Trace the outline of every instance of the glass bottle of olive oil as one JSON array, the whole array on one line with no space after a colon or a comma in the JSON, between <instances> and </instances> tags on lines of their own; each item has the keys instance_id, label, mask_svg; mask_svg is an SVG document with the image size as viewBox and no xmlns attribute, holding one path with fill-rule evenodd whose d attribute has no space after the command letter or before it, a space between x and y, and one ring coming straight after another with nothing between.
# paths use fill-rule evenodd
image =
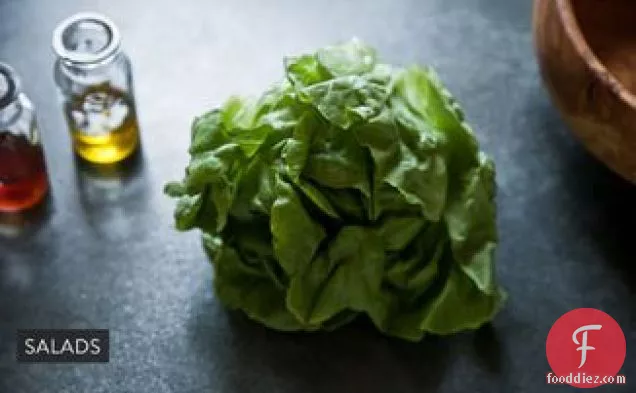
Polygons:
<instances>
[{"instance_id":1,"label":"glass bottle of olive oil","mask_svg":"<svg viewBox=\"0 0 636 393\"><path fill-rule=\"evenodd\" d=\"M88 89L82 94L69 100L64 107L68 123L71 128L71 133L76 152L81 157L91 162L102 163L111 163L119 161L129 156L136 149L138 142L138 130L134 108L134 104L128 95L124 92L106 85L101 85Z\"/></svg>"},{"instance_id":2,"label":"glass bottle of olive oil","mask_svg":"<svg viewBox=\"0 0 636 393\"><path fill-rule=\"evenodd\" d=\"M131 67L129 59L121 49L119 32L114 23L103 15L92 13L79 13L61 22L55 30L53 36L53 46L58 58L55 65L55 78L61 94L65 115L71 134L75 152L84 159L92 163L108 164L120 161L131 155L139 145L139 136L134 99Z\"/></svg>"}]
</instances>

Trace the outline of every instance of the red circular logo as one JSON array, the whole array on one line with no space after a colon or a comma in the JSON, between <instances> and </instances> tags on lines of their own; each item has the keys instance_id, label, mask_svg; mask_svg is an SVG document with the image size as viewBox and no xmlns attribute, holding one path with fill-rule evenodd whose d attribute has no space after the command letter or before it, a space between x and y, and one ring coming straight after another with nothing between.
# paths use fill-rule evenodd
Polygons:
<instances>
[{"instance_id":1,"label":"red circular logo","mask_svg":"<svg viewBox=\"0 0 636 393\"><path fill-rule=\"evenodd\" d=\"M578 388L590 388L600 386L611 382L621 369L626 357L626 342L624 334L618 323L609 315L599 310L591 308L580 308L569 312L560 317L555 323L548 334L546 345L547 359L555 376L548 375L548 384L552 376L553 382L565 383Z\"/></svg>"}]
</instances>

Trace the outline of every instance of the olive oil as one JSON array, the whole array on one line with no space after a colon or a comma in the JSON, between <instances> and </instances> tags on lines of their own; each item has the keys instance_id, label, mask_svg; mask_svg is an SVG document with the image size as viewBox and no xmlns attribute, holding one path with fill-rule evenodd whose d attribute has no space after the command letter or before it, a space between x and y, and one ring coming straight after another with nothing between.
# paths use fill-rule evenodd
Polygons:
<instances>
[{"instance_id":1,"label":"olive oil","mask_svg":"<svg viewBox=\"0 0 636 393\"><path fill-rule=\"evenodd\" d=\"M138 128L133 100L128 94L107 84L102 84L90 88L83 94L73 97L66 105L65 112L70 129L76 154L90 162L104 164L114 163L123 160L132 154L138 146L139 140Z\"/></svg>"}]
</instances>

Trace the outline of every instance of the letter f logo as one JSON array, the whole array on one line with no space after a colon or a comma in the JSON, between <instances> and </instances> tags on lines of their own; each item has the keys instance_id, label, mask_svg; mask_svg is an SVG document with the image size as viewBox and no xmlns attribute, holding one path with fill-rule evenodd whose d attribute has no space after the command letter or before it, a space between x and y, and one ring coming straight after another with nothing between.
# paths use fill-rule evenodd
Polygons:
<instances>
[{"instance_id":1,"label":"letter f logo","mask_svg":"<svg viewBox=\"0 0 636 393\"><path fill-rule=\"evenodd\" d=\"M586 359L587 351L591 350L595 350L596 348L587 345L588 341L588 331L593 330L601 330L602 325L586 325L582 326L575 330L572 336L572 339L574 343L581 346L577 348L577 351L581 351L581 362L578 368L580 369L586 363ZM577 339L577 335L582 332L582 338L581 342Z\"/></svg>"}]
</instances>

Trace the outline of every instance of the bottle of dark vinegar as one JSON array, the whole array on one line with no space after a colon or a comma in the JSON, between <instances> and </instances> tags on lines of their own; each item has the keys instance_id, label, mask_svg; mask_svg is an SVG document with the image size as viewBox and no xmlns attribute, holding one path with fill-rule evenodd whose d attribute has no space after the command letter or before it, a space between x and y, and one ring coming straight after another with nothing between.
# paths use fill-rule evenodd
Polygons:
<instances>
[{"instance_id":1,"label":"bottle of dark vinegar","mask_svg":"<svg viewBox=\"0 0 636 393\"><path fill-rule=\"evenodd\" d=\"M0 63L0 212L5 213L19 212L33 207L43 200L48 190L48 182L47 173L33 106L28 98L20 90L19 78L13 69L6 64Z\"/></svg>"}]
</instances>

